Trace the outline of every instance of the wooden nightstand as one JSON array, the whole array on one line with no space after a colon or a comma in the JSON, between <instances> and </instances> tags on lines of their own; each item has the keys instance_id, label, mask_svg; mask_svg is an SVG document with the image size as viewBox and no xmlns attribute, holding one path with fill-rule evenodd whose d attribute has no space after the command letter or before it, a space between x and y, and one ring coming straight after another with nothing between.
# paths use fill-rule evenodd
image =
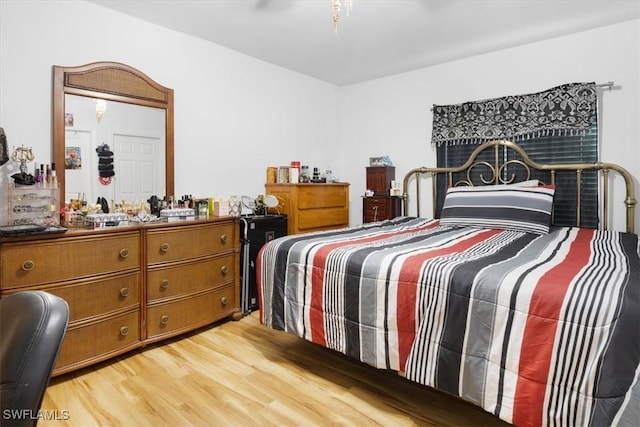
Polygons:
<instances>
[{"instance_id":1,"label":"wooden nightstand","mask_svg":"<svg viewBox=\"0 0 640 427\"><path fill-rule=\"evenodd\" d=\"M401 215L401 204L402 198L394 196L373 196L371 197L363 197L363 223L375 222L394 218Z\"/></svg>"},{"instance_id":2,"label":"wooden nightstand","mask_svg":"<svg viewBox=\"0 0 640 427\"><path fill-rule=\"evenodd\" d=\"M271 209L270 212L284 214L288 216L288 234L296 234L314 231L333 229L349 226L349 183L302 183L300 184L265 184L265 191L267 195L274 195L281 201L277 209Z\"/></svg>"}]
</instances>

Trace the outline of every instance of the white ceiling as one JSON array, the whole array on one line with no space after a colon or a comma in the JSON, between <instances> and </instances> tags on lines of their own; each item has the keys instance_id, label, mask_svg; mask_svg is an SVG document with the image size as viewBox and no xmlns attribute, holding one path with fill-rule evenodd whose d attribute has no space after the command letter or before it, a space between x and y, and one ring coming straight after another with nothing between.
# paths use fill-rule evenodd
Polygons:
<instances>
[{"instance_id":1,"label":"white ceiling","mask_svg":"<svg viewBox=\"0 0 640 427\"><path fill-rule=\"evenodd\" d=\"M640 0L355 0L349 17L344 12L336 35L333 30L331 0L89 0L95 3L156 24L201 38L277 65L341 86L420 68L457 59L633 19L640 18Z\"/></svg>"}]
</instances>

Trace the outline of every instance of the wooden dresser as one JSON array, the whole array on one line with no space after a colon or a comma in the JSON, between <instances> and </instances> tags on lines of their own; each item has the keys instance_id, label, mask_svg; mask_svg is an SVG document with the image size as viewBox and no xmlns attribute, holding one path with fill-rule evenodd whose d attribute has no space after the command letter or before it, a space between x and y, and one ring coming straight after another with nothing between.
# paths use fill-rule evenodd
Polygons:
<instances>
[{"instance_id":1,"label":"wooden dresser","mask_svg":"<svg viewBox=\"0 0 640 427\"><path fill-rule=\"evenodd\" d=\"M95 230L72 230L56 235L1 238L0 243L0 297L24 290L44 290L66 299L70 308L70 322L54 372L58 375L102 361L149 343L182 333L230 316L239 317L239 234L237 220L231 216L212 220Z\"/></svg>"},{"instance_id":2,"label":"wooden dresser","mask_svg":"<svg viewBox=\"0 0 640 427\"><path fill-rule=\"evenodd\" d=\"M273 212L288 215L288 234L294 234L347 227L349 223L349 184L345 183L275 184L267 183L265 187L266 194L276 196L281 203Z\"/></svg>"}]
</instances>

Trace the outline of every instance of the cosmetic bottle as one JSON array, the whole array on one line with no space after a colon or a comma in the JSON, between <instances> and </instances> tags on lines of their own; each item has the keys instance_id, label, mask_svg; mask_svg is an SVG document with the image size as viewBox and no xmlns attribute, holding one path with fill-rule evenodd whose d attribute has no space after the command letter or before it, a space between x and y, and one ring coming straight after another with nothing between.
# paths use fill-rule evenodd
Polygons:
<instances>
[{"instance_id":1,"label":"cosmetic bottle","mask_svg":"<svg viewBox=\"0 0 640 427\"><path fill-rule=\"evenodd\" d=\"M51 163L51 186L53 187L57 187L58 184L56 172L56 167L55 163Z\"/></svg>"}]
</instances>

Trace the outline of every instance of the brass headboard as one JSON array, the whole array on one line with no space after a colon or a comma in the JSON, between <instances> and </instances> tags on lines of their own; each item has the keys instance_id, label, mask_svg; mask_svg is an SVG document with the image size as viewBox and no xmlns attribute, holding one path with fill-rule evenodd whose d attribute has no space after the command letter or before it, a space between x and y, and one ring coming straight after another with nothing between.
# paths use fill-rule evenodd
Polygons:
<instances>
[{"instance_id":1,"label":"brass headboard","mask_svg":"<svg viewBox=\"0 0 640 427\"><path fill-rule=\"evenodd\" d=\"M515 178L514 174L505 175L506 168L514 166L524 168L528 180L531 174L531 169L550 172L551 184L556 184L556 171L574 171L576 176L576 226L580 226L580 196L581 176L584 171L591 170L601 171L603 193L602 197L603 207L602 225L604 229L608 229L609 193L609 171L615 171L624 178L626 189L626 197L624 201L626 208L626 231L631 233L635 231L634 219L636 202L634 188L634 183L630 173L619 165L601 162L591 163L557 164L541 164L531 160L525 151L515 143L505 140L496 140L479 145L462 166L447 168L432 168L422 167L413 169L406 174L403 181L403 214L408 216L409 190L410 181L415 178L417 216L420 216L420 175L429 174L432 179L432 198L435 217L436 201L436 187L438 174L446 174L448 186L465 185L473 185L472 176L474 168L481 166L490 172L488 178L480 173L480 179L483 184L509 184L514 182ZM521 158L502 162L501 150L513 149ZM489 149L494 149L494 157L491 162L476 160L480 153ZM453 174L466 171L466 178L453 183Z\"/></svg>"}]
</instances>

